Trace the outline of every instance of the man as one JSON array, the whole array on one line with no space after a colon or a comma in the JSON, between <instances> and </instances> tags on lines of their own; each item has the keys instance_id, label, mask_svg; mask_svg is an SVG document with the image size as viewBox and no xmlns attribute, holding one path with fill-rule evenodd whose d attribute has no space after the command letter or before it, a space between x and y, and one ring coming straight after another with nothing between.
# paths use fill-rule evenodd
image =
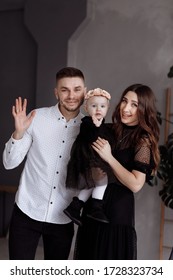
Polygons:
<instances>
[{"instance_id":1,"label":"man","mask_svg":"<svg viewBox=\"0 0 173 280\"><path fill-rule=\"evenodd\" d=\"M15 130L12 136L6 144L3 154L3 163L6 169L12 169L16 167L27 157L20 181L18 190L16 194L14 207L9 232L9 259L34 259L38 243L42 235L44 250L44 259L68 259L75 227L71 221L63 212L71 200L74 195L74 191L67 189L65 185L67 164L70 156L71 147L79 131L82 116L80 109L84 99L84 95L86 91L83 73L78 69L70 67L66 67L57 72L56 77L56 82L55 95L59 102L55 106L33 110L28 116L26 114L27 100L22 101L21 97L17 98L15 104L12 109L12 113L15 123Z\"/></svg>"}]
</instances>

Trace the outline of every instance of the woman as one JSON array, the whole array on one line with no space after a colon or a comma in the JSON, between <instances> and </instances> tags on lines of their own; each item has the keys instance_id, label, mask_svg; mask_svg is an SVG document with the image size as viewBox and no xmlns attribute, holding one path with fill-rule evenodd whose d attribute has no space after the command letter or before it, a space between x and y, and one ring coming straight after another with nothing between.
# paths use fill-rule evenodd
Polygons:
<instances>
[{"instance_id":1,"label":"woman","mask_svg":"<svg viewBox=\"0 0 173 280\"><path fill-rule=\"evenodd\" d=\"M94 221L87 218L87 207L89 207L89 200L83 213L83 226L78 229L75 252L75 259L89 259L126 260L137 259L136 237L136 233L134 225L134 193L138 192L143 186L145 182L149 180L153 172L156 170L160 160L158 147L159 133L159 128L156 116L157 114L155 103L155 96L151 89L147 86L140 84L135 84L128 87L123 93L117 106L116 107L112 117L113 123L113 128L116 141L114 150L112 152L108 141L102 138L98 138L92 145L93 149L98 153L100 157L108 163L113 174L109 178L109 183L105 192L104 201L105 212L109 220L109 224L105 224ZM101 175L104 176L104 171Z\"/></svg>"}]
</instances>

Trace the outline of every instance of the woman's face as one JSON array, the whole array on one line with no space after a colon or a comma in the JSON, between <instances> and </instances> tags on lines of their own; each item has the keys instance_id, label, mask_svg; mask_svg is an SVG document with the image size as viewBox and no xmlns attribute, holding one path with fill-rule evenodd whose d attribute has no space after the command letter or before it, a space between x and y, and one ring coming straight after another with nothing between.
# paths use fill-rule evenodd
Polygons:
<instances>
[{"instance_id":1,"label":"woman's face","mask_svg":"<svg viewBox=\"0 0 173 280\"><path fill-rule=\"evenodd\" d=\"M137 113L138 107L138 98L136 93L132 91L128 91L123 98L121 103L120 106L120 115L122 123L123 123L129 126L133 126L138 124L138 117Z\"/></svg>"}]
</instances>

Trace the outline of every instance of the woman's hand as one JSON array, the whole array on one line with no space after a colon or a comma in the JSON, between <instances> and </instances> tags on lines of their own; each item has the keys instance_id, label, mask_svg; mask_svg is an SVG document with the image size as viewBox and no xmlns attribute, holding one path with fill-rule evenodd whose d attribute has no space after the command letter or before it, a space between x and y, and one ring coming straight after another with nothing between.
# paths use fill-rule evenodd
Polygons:
<instances>
[{"instance_id":1,"label":"woman's hand","mask_svg":"<svg viewBox=\"0 0 173 280\"><path fill-rule=\"evenodd\" d=\"M112 169L113 172L116 177L119 181L133 192L135 193L141 189L145 182L146 175L143 173L139 171L135 170L129 171L124 167L121 164L116 158L114 158L111 152L111 148L110 145L107 140L106 140L99 137L98 138L92 145L93 149L98 153L101 158L107 162Z\"/></svg>"},{"instance_id":2,"label":"woman's hand","mask_svg":"<svg viewBox=\"0 0 173 280\"><path fill-rule=\"evenodd\" d=\"M27 101L28 100L24 99L23 103L21 97L19 97L18 99L17 97L15 104L12 108L12 114L14 118L15 122L15 133L14 131L13 136L15 139L19 139L22 138L26 130L27 130L31 123L35 115L35 114L34 110L30 115L29 118L26 114Z\"/></svg>"},{"instance_id":3,"label":"woman's hand","mask_svg":"<svg viewBox=\"0 0 173 280\"><path fill-rule=\"evenodd\" d=\"M108 141L102 138L98 137L98 139L94 142L93 142L92 146L94 150L98 153L101 158L107 162L108 162L111 156L112 156L111 149L110 145Z\"/></svg>"}]
</instances>

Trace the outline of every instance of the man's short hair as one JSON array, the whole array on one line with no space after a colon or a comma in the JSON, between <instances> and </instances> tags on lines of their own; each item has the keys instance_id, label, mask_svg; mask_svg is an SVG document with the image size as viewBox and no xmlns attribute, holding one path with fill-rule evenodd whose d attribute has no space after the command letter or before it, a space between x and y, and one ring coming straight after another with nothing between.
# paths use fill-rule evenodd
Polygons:
<instances>
[{"instance_id":1,"label":"man's short hair","mask_svg":"<svg viewBox=\"0 0 173 280\"><path fill-rule=\"evenodd\" d=\"M79 77L83 79L84 80L85 80L84 77L84 75L81 70L78 69L73 67L67 67L63 68L56 73L56 81L57 83L60 79L68 77Z\"/></svg>"}]
</instances>

